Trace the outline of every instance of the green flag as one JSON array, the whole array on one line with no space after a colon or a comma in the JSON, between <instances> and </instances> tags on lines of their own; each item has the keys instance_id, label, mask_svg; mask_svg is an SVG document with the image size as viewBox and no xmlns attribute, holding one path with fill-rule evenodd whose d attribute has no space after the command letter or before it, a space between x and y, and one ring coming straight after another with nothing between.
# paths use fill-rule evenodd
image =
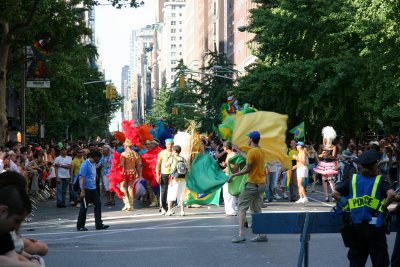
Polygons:
<instances>
[{"instance_id":1,"label":"green flag","mask_svg":"<svg viewBox=\"0 0 400 267\"><path fill-rule=\"evenodd\" d=\"M290 133L294 134L294 139L299 140L299 139L304 137L305 131L304 122L302 122L302 123L295 127L289 131Z\"/></svg>"}]
</instances>

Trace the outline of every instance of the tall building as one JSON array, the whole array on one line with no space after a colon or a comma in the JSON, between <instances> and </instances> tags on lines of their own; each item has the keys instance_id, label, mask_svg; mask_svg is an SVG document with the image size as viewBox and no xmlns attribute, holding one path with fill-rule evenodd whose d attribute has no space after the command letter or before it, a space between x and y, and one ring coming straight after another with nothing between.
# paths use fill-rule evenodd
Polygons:
<instances>
[{"instance_id":1,"label":"tall building","mask_svg":"<svg viewBox=\"0 0 400 267\"><path fill-rule=\"evenodd\" d=\"M153 95L151 73L151 67L153 63L153 58L152 54L154 29L153 25L147 25L147 26L137 31L135 41L132 40L132 45L134 46L131 50L133 60L131 67L131 88L132 94L130 98L132 110L132 118L141 123L145 122L146 115L151 109L153 101Z\"/></svg>"},{"instance_id":2,"label":"tall building","mask_svg":"<svg viewBox=\"0 0 400 267\"><path fill-rule=\"evenodd\" d=\"M213 51L216 49L219 52L224 52L224 49L226 40L224 34L225 33L224 29L225 25L224 21L225 19L224 4L225 6L224 0L208 0L208 50Z\"/></svg>"},{"instance_id":3,"label":"tall building","mask_svg":"<svg viewBox=\"0 0 400 267\"><path fill-rule=\"evenodd\" d=\"M160 64L161 80L165 80L168 87L172 83L176 76L176 73L173 69L177 64L183 57L184 31L184 24L183 24L185 5L186 0L165 0L163 8L163 15L161 39Z\"/></svg>"},{"instance_id":4,"label":"tall building","mask_svg":"<svg viewBox=\"0 0 400 267\"><path fill-rule=\"evenodd\" d=\"M204 55L207 51L208 47L208 1L187 0L184 12L184 36L183 57L184 63L189 69L197 71L202 67L204 67L205 63Z\"/></svg>"},{"instance_id":5,"label":"tall building","mask_svg":"<svg viewBox=\"0 0 400 267\"><path fill-rule=\"evenodd\" d=\"M245 27L249 25L250 10L257 7L253 1L249 0L243 0L239 1L228 1L233 6L228 8L229 12L233 12L233 20L232 34L231 36L233 40L233 61L235 68L241 72L245 72L245 67L251 64L256 60L255 56L251 54L250 45L255 45L250 43L253 38L254 38L254 34L248 32ZM228 18L232 15L228 13Z\"/></svg>"},{"instance_id":6,"label":"tall building","mask_svg":"<svg viewBox=\"0 0 400 267\"><path fill-rule=\"evenodd\" d=\"M121 93L124 98L123 102L122 113L122 119L130 119L131 117L130 91L129 72L129 65L126 65L122 67L121 76Z\"/></svg>"}]
</instances>

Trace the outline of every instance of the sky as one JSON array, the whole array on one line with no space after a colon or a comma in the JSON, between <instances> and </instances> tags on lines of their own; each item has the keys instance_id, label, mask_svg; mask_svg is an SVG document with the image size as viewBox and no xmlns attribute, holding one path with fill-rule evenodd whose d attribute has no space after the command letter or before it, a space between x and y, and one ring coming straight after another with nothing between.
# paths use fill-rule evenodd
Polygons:
<instances>
[{"instance_id":1,"label":"sky","mask_svg":"<svg viewBox=\"0 0 400 267\"><path fill-rule=\"evenodd\" d=\"M106 80L112 80L118 91L121 92L121 70L124 65L129 65L129 44L131 31L145 27L146 25L155 23L155 0L144 0L145 5L137 9L128 7L120 9L115 8L109 5L103 5L95 7L95 33L98 44L98 48L99 58L102 62L102 66L105 71L105 76ZM121 122L121 115L119 110L116 114L109 127L110 131L118 130L118 126ZM103 4L108 2L103 0Z\"/></svg>"}]
</instances>

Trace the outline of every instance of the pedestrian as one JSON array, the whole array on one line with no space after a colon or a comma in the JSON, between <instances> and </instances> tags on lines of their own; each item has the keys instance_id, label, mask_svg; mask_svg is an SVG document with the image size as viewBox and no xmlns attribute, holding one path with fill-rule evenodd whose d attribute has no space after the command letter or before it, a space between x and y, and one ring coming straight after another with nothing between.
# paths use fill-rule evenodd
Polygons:
<instances>
[{"instance_id":1,"label":"pedestrian","mask_svg":"<svg viewBox=\"0 0 400 267\"><path fill-rule=\"evenodd\" d=\"M102 188L105 193L106 198L106 202L105 205L110 206L115 206L115 194L114 192L110 192L109 185L109 180L107 176L111 168L112 158L111 147L108 145L104 145L102 149L103 154L97 166L99 168L101 168L101 177L103 188Z\"/></svg>"},{"instance_id":2,"label":"pedestrian","mask_svg":"<svg viewBox=\"0 0 400 267\"><path fill-rule=\"evenodd\" d=\"M67 189L70 183L71 175L70 171L72 167L71 162L72 164L72 158L67 155L68 152L66 147L62 147L59 156L55 158L54 165L57 184L56 190L57 206L59 208L66 208L66 201L65 203ZM74 200L70 198L70 202L74 202Z\"/></svg>"},{"instance_id":3,"label":"pedestrian","mask_svg":"<svg viewBox=\"0 0 400 267\"><path fill-rule=\"evenodd\" d=\"M235 216L237 215L236 208L236 197L230 194L229 191L229 187L227 182L223 186L223 190L224 208L226 216ZM236 151L233 151L231 142L227 141L223 142L223 147L226 152L226 157L225 164L226 168L224 170L225 174L229 175L229 171L231 170L233 174L237 168L238 167L232 164L229 167L229 160L236 155Z\"/></svg>"},{"instance_id":4,"label":"pedestrian","mask_svg":"<svg viewBox=\"0 0 400 267\"><path fill-rule=\"evenodd\" d=\"M296 148L299 152L298 155L295 155L296 162L296 166L293 167L293 169L296 169L296 173L298 190L300 198L300 199L295 202L295 203L299 204L304 203L308 203L309 201L306 195L306 193L304 185L304 181L308 175L308 169L307 165L308 159L307 153L304 142L300 141L296 143Z\"/></svg>"},{"instance_id":5,"label":"pedestrian","mask_svg":"<svg viewBox=\"0 0 400 267\"><path fill-rule=\"evenodd\" d=\"M83 162L80 168L79 175L79 182L81 191L80 196L81 198L80 209L77 222L77 231L89 231L85 226L86 220L87 210L89 202L94 204L95 226L97 230L102 230L110 228L108 225L104 225L101 218L101 203L100 198L96 190L96 163L100 160L101 156L100 152L95 150L91 150L89 154L89 158Z\"/></svg>"},{"instance_id":6,"label":"pedestrian","mask_svg":"<svg viewBox=\"0 0 400 267\"><path fill-rule=\"evenodd\" d=\"M292 178L290 179L289 186L290 201L292 202L296 202L298 199L298 192L296 184L297 185L296 180L297 182L296 176L296 172L292 172ZM290 142L290 146L288 150L288 155L291 160L292 164L292 167L296 166L297 162L296 157L297 156L299 152L296 147L296 142L295 140L291 140ZM287 190L285 187L284 191L286 194L286 190Z\"/></svg>"},{"instance_id":7,"label":"pedestrian","mask_svg":"<svg viewBox=\"0 0 400 267\"><path fill-rule=\"evenodd\" d=\"M250 208L252 213L260 213L261 211L263 200L263 195L266 189L264 153L259 146L260 134L258 131L253 131L248 134L248 145L252 147L247 154L242 151L235 145L233 145L233 149L246 158L246 165L244 169L230 176L228 182L231 182L234 177L240 175L247 174L247 181L241 194L239 199L238 208L239 234L232 239L232 243L238 243L246 241L244 230L246 215L247 210ZM266 235L258 235L250 240L254 242L267 242L268 240Z\"/></svg>"},{"instance_id":8,"label":"pedestrian","mask_svg":"<svg viewBox=\"0 0 400 267\"><path fill-rule=\"evenodd\" d=\"M172 210L173 202L176 201L180 205L181 211L181 216L185 216L184 207L184 194L186 187L186 178L188 169L186 160L180 155L181 151L181 146L175 144L172 149L172 157L166 165L171 165L171 178L168 187L168 192L167 196L168 204L168 210L165 214L166 216L170 216L173 214Z\"/></svg>"},{"instance_id":9,"label":"pedestrian","mask_svg":"<svg viewBox=\"0 0 400 267\"><path fill-rule=\"evenodd\" d=\"M71 171L71 176L74 182L75 181L78 179L81 164L83 163L85 159L83 156L83 150L78 147L77 148L75 151L75 154L73 160L72 158L71 166L72 164ZM78 202L78 197L74 191L73 193L74 197L73 201L75 202L70 204L77 206L78 208L80 207Z\"/></svg>"},{"instance_id":10,"label":"pedestrian","mask_svg":"<svg viewBox=\"0 0 400 267\"><path fill-rule=\"evenodd\" d=\"M337 147L333 144L333 140L336 138L336 132L331 126L327 126L322 129L323 143L320 147L318 156L319 160L318 166L314 168L314 171L322 175L322 179L323 189L325 196L325 201L328 202L330 201L328 191L327 183L329 183L332 191L332 193L335 189L335 185L333 177L334 175L338 174L338 168L336 160L337 152Z\"/></svg>"},{"instance_id":11,"label":"pedestrian","mask_svg":"<svg viewBox=\"0 0 400 267\"><path fill-rule=\"evenodd\" d=\"M162 150L158 155L156 166L156 176L157 182L160 186L160 199L161 211L161 215L165 215L168 209L167 204L168 187L169 177L171 173L171 166L167 164L171 157L172 157L172 153L173 141L172 139L165 139L166 149Z\"/></svg>"},{"instance_id":12,"label":"pedestrian","mask_svg":"<svg viewBox=\"0 0 400 267\"><path fill-rule=\"evenodd\" d=\"M357 164L361 165L361 171L350 179L344 180L342 184L332 194L340 206L349 208L352 222L352 229L344 237L345 241L347 238L351 243L346 242L349 247L348 258L350 262L350 266L365 266L368 256L371 257L372 266L389 266L389 257L386 236L386 228L384 222L384 216L390 203L396 198L396 193L391 187L388 181L378 174L378 163L381 157L380 153L373 150L369 150L364 153L356 160Z\"/></svg>"}]
</instances>

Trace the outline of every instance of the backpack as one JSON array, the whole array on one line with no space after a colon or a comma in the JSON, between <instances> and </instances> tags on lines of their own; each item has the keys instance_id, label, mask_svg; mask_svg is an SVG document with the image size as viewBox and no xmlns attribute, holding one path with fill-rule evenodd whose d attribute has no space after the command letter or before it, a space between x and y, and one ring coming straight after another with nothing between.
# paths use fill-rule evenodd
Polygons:
<instances>
[{"instance_id":1,"label":"backpack","mask_svg":"<svg viewBox=\"0 0 400 267\"><path fill-rule=\"evenodd\" d=\"M174 157L174 161L176 161L175 169L172 171L173 175L171 175L175 178L185 178L188 172L188 167L186 161L183 157Z\"/></svg>"}]
</instances>

